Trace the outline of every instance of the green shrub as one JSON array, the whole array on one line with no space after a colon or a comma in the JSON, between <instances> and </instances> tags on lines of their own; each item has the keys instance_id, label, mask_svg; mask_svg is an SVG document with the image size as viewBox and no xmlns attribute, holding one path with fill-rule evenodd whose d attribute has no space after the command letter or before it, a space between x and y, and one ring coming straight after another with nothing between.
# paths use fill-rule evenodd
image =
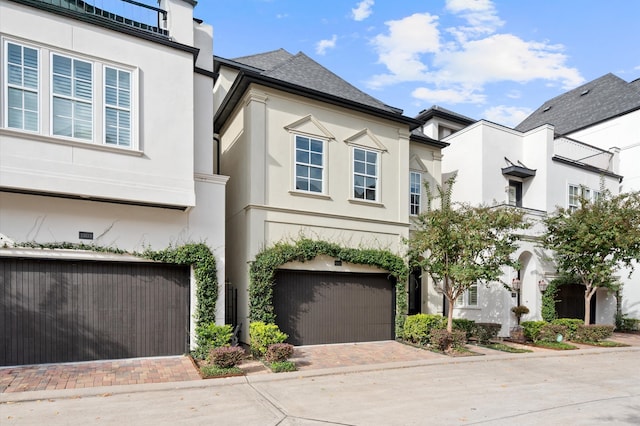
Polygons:
<instances>
[{"instance_id":1,"label":"green shrub","mask_svg":"<svg viewBox=\"0 0 640 426\"><path fill-rule=\"evenodd\" d=\"M288 335L280 331L276 324L268 324L259 321L250 323L250 344L252 353L258 357L263 357L265 354L269 346L278 343L284 343L288 336Z\"/></svg>"},{"instance_id":2,"label":"green shrub","mask_svg":"<svg viewBox=\"0 0 640 426\"><path fill-rule=\"evenodd\" d=\"M598 342L605 339L609 338L613 333L614 329L614 325L587 325L581 324L578 328L576 332L576 341L594 342Z\"/></svg>"},{"instance_id":3,"label":"green shrub","mask_svg":"<svg viewBox=\"0 0 640 426\"><path fill-rule=\"evenodd\" d=\"M210 362L214 364L216 367L223 368L229 368L234 367L243 359L245 355L243 349L239 347L218 347L214 348L210 351L209 358Z\"/></svg>"},{"instance_id":4,"label":"green shrub","mask_svg":"<svg viewBox=\"0 0 640 426\"><path fill-rule=\"evenodd\" d=\"M523 329L524 335L526 339L534 342L538 340L539 333L541 328L547 323L544 321L524 321L520 324Z\"/></svg>"},{"instance_id":5,"label":"green shrub","mask_svg":"<svg viewBox=\"0 0 640 426\"><path fill-rule=\"evenodd\" d=\"M279 362L274 362L269 364L269 368L275 373L285 372L296 371L296 367L294 362L289 361L283 361Z\"/></svg>"},{"instance_id":6,"label":"green shrub","mask_svg":"<svg viewBox=\"0 0 640 426\"><path fill-rule=\"evenodd\" d=\"M466 342L466 333L462 330L454 330L450 333L445 329L435 329L431 331L430 340L430 344L435 348L443 352L452 349L459 349L463 347Z\"/></svg>"},{"instance_id":7,"label":"green shrub","mask_svg":"<svg viewBox=\"0 0 640 426\"><path fill-rule=\"evenodd\" d=\"M550 324L558 325L562 325L567 327L567 335L565 336L567 340L572 340L576 337L576 332L579 326L584 324L584 320L569 318L562 318L558 319L554 319Z\"/></svg>"},{"instance_id":8,"label":"green shrub","mask_svg":"<svg viewBox=\"0 0 640 426\"><path fill-rule=\"evenodd\" d=\"M536 341L549 342L557 342L557 335L562 335L564 340L566 340L569 333L569 330L567 326L559 324L546 323L541 327Z\"/></svg>"},{"instance_id":9,"label":"green shrub","mask_svg":"<svg viewBox=\"0 0 640 426\"><path fill-rule=\"evenodd\" d=\"M475 330L474 334L479 343L486 344L491 340L496 338L502 326L501 324L497 323L475 323Z\"/></svg>"},{"instance_id":10,"label":"green shrub","mask_svg":"<svg viewBox=\"0 0 640 426\"><path fill-rule=\"evenodd\" d=\"M193 353L194 358L203 359L210 353L211 349L230 345L231 338L233 334L232 325L217 325L214 323L207 323L207 324L196 327L196 340L197 346Z\"/></svg>"},{"instance_id":11,"label":"green shrub","mask_svg":"<svg viewBox=\"0 0 640 426\"><path fill-rule=\"evenodd\" d=\"M293 355L294 349L293 345L285 343L277 343L268 346L267 350L264 357L266 361L273 363L274 362L282 362L287 360Z\"/></svg>"},{"instance_id":12,"label":"green shrub","mask_svg":"<svg viewBox=\"0 0 640 426\"><path fill-rule=\"evenodd\" d=\"M616 329L620 331L625 332L640 331L640 320L633 318L629 318L625 315L616 315Z\"/></svg>"},{"instance_id":13,"label":"green shrub","mask_svg":"<svg viewBox=\"0 0 640 426\"><path fill-rule=\"evenodd\" d=\"M467 340L472 337L475 331L475 321L466 319L458 318L459 319L453 318L453 330L461 330L465 332Z\"/></svg>"},{"instance_id":14,"label":"green shrub","mask_svg":"<svg viewBox=\"0 0 640 426\"><path fill-rule=\"evenodd\" d=\"M422 345L429 343L432 330L445 328L446 324L446 318L440 315L428 314L415 314L407 317L404 324L403 338L410 342Z\"/></svg>"}]
</instances>

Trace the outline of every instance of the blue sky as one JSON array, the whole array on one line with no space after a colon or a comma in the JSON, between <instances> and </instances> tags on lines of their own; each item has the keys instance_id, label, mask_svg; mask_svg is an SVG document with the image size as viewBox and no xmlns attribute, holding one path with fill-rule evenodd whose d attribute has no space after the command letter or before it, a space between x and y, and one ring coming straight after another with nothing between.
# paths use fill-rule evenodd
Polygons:
<instances>
[{"instance_id":1,"label":"blue sky","mask_svg":"<svg viewBox=\"0 0 640 426\"><path fill-rule=\"evenodd\" d=\"M194 14L214 27L214 54L229 59L283 48L294 54L301 51L355 86L386 103L403 109L406 116L415 116L423 109L439 105L475 119L485 119L513 127L545 101L579 85L611 72L628 81L640 78L640 33L637 29L640 15L640 0L397 0L200 0Z\"/></svg>"}]
</instances>

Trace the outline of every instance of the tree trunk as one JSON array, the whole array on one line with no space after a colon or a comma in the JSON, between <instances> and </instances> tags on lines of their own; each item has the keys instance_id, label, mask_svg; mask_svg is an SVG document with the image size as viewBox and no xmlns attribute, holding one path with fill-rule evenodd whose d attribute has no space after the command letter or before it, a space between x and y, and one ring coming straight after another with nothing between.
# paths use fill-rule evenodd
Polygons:
<instances>
[{"instance_id":1,"label":"tree trunk","mask_svg":"<svg viewBox=\"0 0 640 426\"><path fill-rule=\"evenodd\" d=\"M447 330L450 334L452 332L453 318L453 314L454 304L455 298L447 298L448 304L449 305L447 321Z\"/></svg>"},{"instance_id":2,"label":"tree trunk","mask_svg":"<svg viewBox=\"0 0 640 426\"><path fill-rule=\"evenodd\" d=\"M592 287L591 285L587 285L585 291L585 313L584 320L585 325L589 325L590 323L591 317L590 319L591 311L590 307L591 305L591 299L597 290L597 287Z\"/></svg>"}]
</instances>

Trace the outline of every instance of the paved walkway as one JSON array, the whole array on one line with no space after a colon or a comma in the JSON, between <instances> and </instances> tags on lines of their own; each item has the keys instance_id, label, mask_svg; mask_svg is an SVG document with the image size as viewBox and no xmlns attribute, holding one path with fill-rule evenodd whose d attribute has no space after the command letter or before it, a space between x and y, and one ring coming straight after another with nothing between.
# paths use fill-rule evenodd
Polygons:
<instances>
[{"instance_id":1,"label":"paved walkway","mask_svg":"<svg viewBox=\"0 0 640 426\"><path fill-rule=\"evenodd\" d=\"M193 381L202 380L190 358L185 356L168 357L42 365L0 368L0 393L10 393L31 391L70 389L119 385ZM419 362L427 360L436 360L451 361L449 356L429 351L393 341L307 346L296 347L292 360L300 371L319 370L333 371L337 368L347 367L366 368L380 368L382 364L393 364ZM244 361L240 366L247 375L272 374L260 361ZM634 346L640 346L640 334L627 334L615 333L611 340ZM509 356L515 354L469 345L470 350L480 355ZM555 351L510 343L510 345L529 349L534 353L555 352ZM580 352L601 348L579 345ZM527 356L527 353L515 355Z\"/></svg>"}]
</instances>

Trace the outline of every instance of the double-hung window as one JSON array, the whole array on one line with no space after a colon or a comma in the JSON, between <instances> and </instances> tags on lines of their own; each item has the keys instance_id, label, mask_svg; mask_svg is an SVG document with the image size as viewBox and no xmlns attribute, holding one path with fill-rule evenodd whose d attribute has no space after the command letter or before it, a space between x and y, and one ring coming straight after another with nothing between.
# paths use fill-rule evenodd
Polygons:
<instances>
[{"instance_id":1,"label":"double-hung window","mask_svg":"<svg viewBox=\"0 0 640 426\"><path fill-rule=\"evenodd\" d=\"M92 63L52 53L52 131L53 135L89 140L93 139L93 68Z\"/></svg>"},{"instance_id":2,"label":"double-hung window","mask_svg":"<svg viewBox=\"0 0 640 426\"><path fill-rule=\"evenodd\" d=\"M105 108L105 144L129 147L131 143L131 76L130 72L105 66L105 80L104 84L105 96L104 102Z\"/></svg>"},{"instance_id":3,"label":"double-hung window","mask_svg":"<svg viewBox=\"0 0 640 426\"><path fill-rule=\"evenodd\" d=\"M580 205L580 187L575 185L569 185L568 204L568 209L573 212L573 211L577 210Z\"/></svg>"},{"instance_id":4,"label":"double-hung window","mask_svg":"<svg viewBox=\"0 0 640 426\"><path fill-rule=\"evenodd\" d=\"M317 193L324 193L324 141L299 135L295 135L295 184L296 190Z\"/></svg>"},{"instance_id":5,"label":"double-hung window","mask_svg":"<svg viewBox=\"0 0 640 426\"><path fill-rule=\"evenodd\" d=\"M379 152L353 147L353 184L354 198L370 201L378 201L379 197L378 179L379 169L378 171L379 156Z\"/></svg>"},{"instance_id":6,"label":"double-hung window","mask_svg":"<svg viewBox=\"0 0 640 426\"><path fill-rule=\"evenodd\" d=\"M476 307L478 304L478 284L474 283L457 298L455 302L455 306L460 307Z\"/></svg>"},{"instance_id":7,"label":"double-hung window","mask_svg":"<svg viewBox=\"0 0 640 426\"><path fill-rule=\"evenodd\" d=\"M39 53L37 49L9 42L6 45L6 110L6 119L7 127L17 129L35 132L39 131Z\"/></svg>"},{"instance_id":8,"label":"double-hung window","mask_svg":"<svg viewBox=\"0 0 640 426\"><path fill-rule=\"evenodd\" d=\"M410 172L410 215L417 215L420 213L421 201L421 173L415 172Z\"/></svg>"},{"instance_id":9,"label":"double-hung window","mask_svg":"<svg viewBox=\"0 0 640 426\"><path fill-rule=\"evenodd\" d=\"M134 72L102 61L78 57L43 47L36 47L5 39L2 62L2 111L4 115L0 118L0 124L8 129L33 132L64 139L128 148L135 147L134 103Z\"/></svg>"}]
</instances>

